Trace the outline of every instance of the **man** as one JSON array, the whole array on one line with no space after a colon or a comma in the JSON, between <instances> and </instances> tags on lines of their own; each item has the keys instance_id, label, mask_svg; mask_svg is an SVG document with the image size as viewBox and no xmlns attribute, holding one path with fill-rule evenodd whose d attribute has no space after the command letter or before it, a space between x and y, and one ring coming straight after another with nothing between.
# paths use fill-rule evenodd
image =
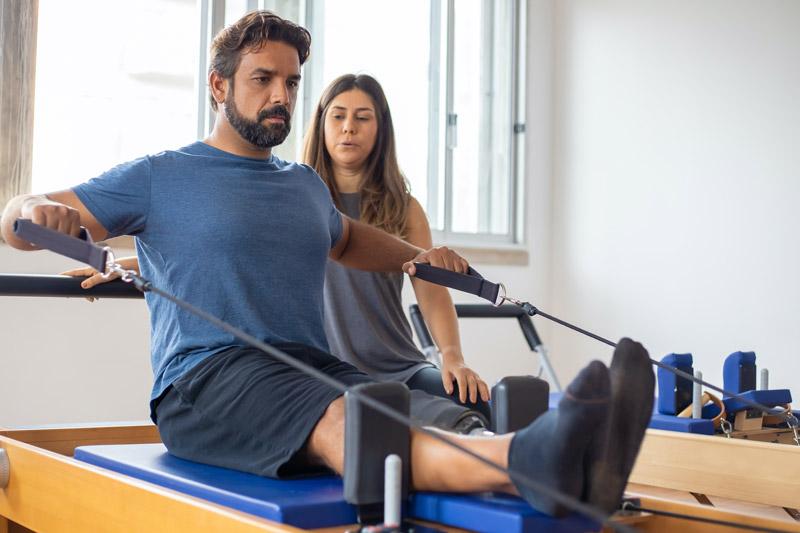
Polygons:
<instances>
[{"instance_id":1,"label":"man","mask_svg":"<svg viewBox=\"0 0 800 533\"><path fill-rule=\"evenodd\" d=\"M300 67L309 54L309 32L266 11L248 14L214 38L209 79L212 105L218 112L214 130L204 141L123 164L73 189L42 195L21 195L10 202L3 213L2 234L10 245L26 251L34 247L13 237L13 221L20 217L73 236L84 225L96 240L123 234L135 235L141 273L154 284L243 329L350 386L371 381L366 375L328 354L322 321L322 283L327 256L353 268L414 273L413 262L421 261L463 273L468 267L466 260L444 247L423 251L372 227L347 219L336 210L325 185L309 167L279 160L270 151L288 135L300 79ZM146 294L152 329L152 361L155 377L150 412L170 453L184 458L273 477L324 467L343 473L344 405L340 393L218 330L152 294ZM600 362L592 362L570 385L557 411L551 411L517 434L486 438L450 437L478 453L573 496L600 505L609 513L618 502L645 429L637 415L651 413L645 398L652 400L652 371L642 346L623 340L610 371ZM521 494L538 509L554 514L563 510L555 502L427 435L411 432L411 484L417 490L477 491L494 490ZM623 425L622 437L603 428L618 426L615 405L626 405L631 422ZM650 385L644 399L636 395Z\"/></svg>"}]
</instances>

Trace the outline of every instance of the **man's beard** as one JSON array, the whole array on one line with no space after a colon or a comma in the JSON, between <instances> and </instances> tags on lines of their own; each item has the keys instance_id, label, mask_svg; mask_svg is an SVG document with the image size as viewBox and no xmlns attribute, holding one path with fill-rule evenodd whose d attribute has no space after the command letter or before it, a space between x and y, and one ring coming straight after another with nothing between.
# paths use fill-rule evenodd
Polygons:
<instances>
[{"instance_id":1,"label":"man's beard","mask_svg":"<svg viewBox=\"0 0 800 533\"><path fill-rule=\"evenodd\" d=\"M291 128L290 121L291 117L287 107L279 104L260 112L254 122L239 113L235 105L232 89L225 101L225 114L229 122L242 138L254 146L261 148L270 148L281 144L287 137ZM261 124L265 120L274 117L285 118L284 124L272 123L267 125Z\"/></svg>"}]
</instances>

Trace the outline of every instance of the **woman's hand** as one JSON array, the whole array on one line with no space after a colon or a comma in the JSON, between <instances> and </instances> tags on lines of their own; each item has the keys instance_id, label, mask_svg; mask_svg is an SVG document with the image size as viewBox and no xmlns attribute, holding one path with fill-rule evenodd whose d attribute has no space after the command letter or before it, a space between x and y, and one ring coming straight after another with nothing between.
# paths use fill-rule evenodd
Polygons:
<instances>
[{"instance_id":1,"label":"woman's hand","mask_svg":"<svg viewBox=\"0 0 800 533\"><path fill-rule=\"evenodd\" d=\"M81 287L85 289L89 289L97 285L111 281L119 278L120 274L113 272L107 277L105 277L95 269L90 267L83 267L62 272L61 275L65 275L75 277L86 277L88 278L81 282ZM126 270L135 270L138 274L138 260L136 256L130 257L122 258L117 261L120 266ZM90 296L85 298L92 303L96 298Z\"/></svg>"},{"instance_id":2,"label":"woman's hand","mask_svg":"<svg viewBox=\"0 0 800 533\"><path fill-rule=\"evenodd\" d=\"M488 401L490 398L489 388L483 379L473 370L464 364L463 356L442 354L442 366L441 371L444 388L448 394L452 394L454 390L453 380L458 384L459 394L459 401L464 404L468 397L471 403L477 403L479 396L482 401Z\"/></svg>"}]
</instances>

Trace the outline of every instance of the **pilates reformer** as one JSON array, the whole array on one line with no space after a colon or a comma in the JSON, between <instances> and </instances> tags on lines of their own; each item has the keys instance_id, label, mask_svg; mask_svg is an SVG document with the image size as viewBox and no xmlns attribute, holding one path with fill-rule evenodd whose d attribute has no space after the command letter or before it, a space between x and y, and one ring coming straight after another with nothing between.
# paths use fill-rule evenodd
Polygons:
<instances>
[{"instance_id":1,"label":"pilates reformer","mask_svg":"<svg viewBox=\"0 0 800 533\"><path fill-rule=\"evenodd\" d=\"M702 375L691 367L691 354L671 354L660 361L652 361L658 368L659 396L650 425L629 481L629 495L658 494L685 501L696 501L713 507L708 495L712 495L717 503L731 509L744 509L780 520L796 530L800 530L800 512L796 509L800 501L800 431L790 408L791 396L787 390L767 390L766 374L762 369L760 390L756 390L755 355L751 352L735 352L724 363L724 389L702 381ZM507 297L504 285L489 282L473 271L469 277L424 266L416 275L429 281L467 292L491 301L493 305L467 305L457 312L460 317L516 317L531 348L542 342L531 337L525 326L527 317L539 315L613 347L613 342L540 311L529 303ZM423 345L432 344L423 317L417 316L413 324ZM721 392L726 398L704 406L713 395L702 393L701 384ZM509 310L499 307L505 300L515 304ZM783 408L776 414L765 414L772 407ZM777 427L777 422L786 422L788 427ZM541 363L550 369L545 357ZM715 432L715 422L722 429ZM773 427L762 425L769 420Z\"/></svg>"},{"instance_id":2,"label":"pilates reformer","mask_svg":"<svg viewBox=\"0 0 800 533\"><path fill-rule=\"evenodd\" d=\"M105 431L101 430L100 431L105 437L99 437L97 436L93 437L90 435L81 435L78 433L86 433L79 430L73 430L77 433L73 433L73 437L62 438L62 443L59 445L63 447L61 451L71 452L70 447L74 448L73 444L76 444L80 442L91 442L94 440L113 440L117 437L123 441L127 440L131 440L132 435L116 437L112 436L117 432L106 429ZM742 524L746 524L749 523L753 524L758 523L763 527L765 523L760 520L755 522L751 520L748 522L747 516L742 516L738 513L727 513L716 511L716 516L721 516L728 517L730 521L735 520ZM652 526L657 522L655 521L660 520L658 527L665 527L669 520L674 521L670 523L676 524L680 522L681 524L686 520L680 521L680 519L673 517L665 517L647 517L649 525L647 529L652 529ZM154 428L149 430L149 432L146 430L142 430L142 428L138 428L137 431L134 431L140 440L138 441L150 442L157 441L157 435L154 434ZM420 500L424 500L424 495L418 497L415 494L415 499L412 503L412 507L419 504L419 506L424 507L427 505L437 507L447 507L447 504L442 501L434 502L428 502L427 504L419 503ZM45 437L43 433L39 433L35 436L31 434L27 435L27 440L30 442L42 443L47 441L48 438L52 438L56 441L55 437ZM104 456L101 452L93 452L97 455L98 453L101 457L96 464L100 464L104 466L108 466L114 461L113 457ZM6 516L12 520L16 519L16 515L12 515L10 516L5 513L9 510L6 508L7 498L5 499L0 499L0 515ZM84 291L80 289L78 284L67 278L69 282L73 283L73 291L77 287L77 291L71 295L78 296L83 296L92 295L91 293ZM5 436L3 438L3 444L6 449L15 449L14 453L15 454L18 453L14 447L8 448L7 441L8 436L14 436L19 438L22 440L23 435L16 433L13 435L9 435L9 432L5 432ZM769 523L768 526L773 528L777 530L786 530L787 528L782 524L776 522L775 524ZM120 288L122 292L119 294L125 293L129 298L132 293L126 289L121 289L121 288L125 286L124 284L116 283L116 286ZM459 500L458 503L454 503L455 507L463 509L465 503L463 499L456 498L456 500ZM19 476L17 472L17 468L13 467L11 471L10 481L13 481L15 473ZM76 453L76 457L86 454L90 455L93 453L90 451ZM573 528L584 528L587 526L585 524L581 525L573 524ZM53 468L63 468L65 464L57 462L59 466ZM77 470L81 470L82 468L86 468L85 464L80 466ZM643 517L637 517L633 520L641 521ZM63 528L50 528L53 530L66 530ZM108 513L103 513L102 510L99 514L102 516L106 516ZM502 530L510 530L510 529L503 528L501 529L493 529L498 531ZM476 523L467 521L467 524L476 525ZM106 285L110 287L115 285L114 283L110 283ZM16 461L11 461L12 464L16 465ZM704 513L699 512L696 512L696 514L700 515ZM18 488L22 487L18 482L17 487ZM8 496L4 490L3 496ZM539 527L543 527L545 524L539 524ZM111 528L107 530L121 530ZM170 528L170 530L182 530L180 529L174 529ZM28 430L32 431L36 434L36 430ZM14 455L10 453L9 458L13 459L10 455ZM55 459L54 457L48 456L51 459ZM495 501L494 505L497 506L498 505ZM504 503L508 506L508 501ZM555 524L551 524L551 526L555 527ZM231 530L233 529L227 528L225 530ZM151 529L149 530L155 530L160 528ZM85 473L77 475L86 475ZM432 518L436 520L437 516ZM40 530L46 530L44 527ZM163 527L162 523L159 527ZM290 529L283 529L286 530L292 530ZM62 458L61 461L65 461ZM427 518L424 515L423 518ZM457 526L459 524L453 524ZM166 485L169 487L171 485ZM145 498L147 496L142 496ZM674 522L677 520L678 522Z\"/></svg>"}]
</instances>

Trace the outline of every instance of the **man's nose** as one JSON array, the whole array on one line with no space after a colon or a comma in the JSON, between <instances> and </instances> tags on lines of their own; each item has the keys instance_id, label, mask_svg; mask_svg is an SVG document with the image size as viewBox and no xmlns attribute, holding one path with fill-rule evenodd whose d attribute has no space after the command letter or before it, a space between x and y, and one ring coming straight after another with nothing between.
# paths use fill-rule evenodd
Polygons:
<instances>
[{"instance_id":1,"label":"man's nose","mask_svg":"<svg viewBox=\"0 0 800 533\"><path fill-rule=\"evenodd\" d=\"M274 83L272 88L271 99L271 103L274 104L289 105L289 92L287 87L282 83Z\"/></svg>"}]
</instances>

